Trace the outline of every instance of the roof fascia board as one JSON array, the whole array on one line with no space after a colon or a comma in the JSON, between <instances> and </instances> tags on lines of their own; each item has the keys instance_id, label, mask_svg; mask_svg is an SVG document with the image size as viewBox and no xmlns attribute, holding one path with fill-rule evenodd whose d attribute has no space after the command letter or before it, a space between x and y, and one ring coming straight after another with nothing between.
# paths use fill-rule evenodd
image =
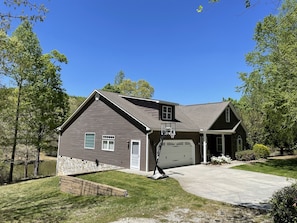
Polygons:
<instances>
[{"instance_id":1,"label":"roof fascia board","mask_svg":"<svg viewBox=\"0 0 297 223\"><path fill-rule=\"evenodd\" d=\"M229 101L224 108L223 110L213 122L209 127L210 129L222 114L225 110L226 108L230 103Z\"/></svg>"},{"instance_id":2,"label":"roof fascia board","mask_svg":"<svg viewBox=\"0 0 297 223\"><path fill-rule=\"evenodd\" d=\"M241 121L239 121L233 128L232 130L227 130L229 129L223 130L207 130L205 131L201 130L201 133L212 134L228 134L230 135L236 133L236 130L241 123Z\"/></svg>"},{"instance_id":3,"label":"roof fascia board","mask_svg":"<svg viewBox=\"0 0 297 223\"><path fill-rule=\"evenodd\" d=\"M104 95L99 91L98 90L94 90L87 98L75 111L61 126L57 128L58 131L62 131L65 126L66 126L68 122L72 120L73 116L74 118L78 112L97 94L98 94L101 96L99 97L103 97L109 101L114 105L127 114L132 118L138 122L146 128L146 131L150 131L151 129L146 125L131 114L124 109L119 106L111 100Z\"/></svg>"},{"instance_id":4,"label":"roof fascia board","mask_svg":"<svg viewBox=\"0 0 297 223\"><path fill-rule=\"evenodd\" d=\"M130 113L118 105L103 94L99 91L95 90L97 92L103 97L107 99L109 101L114 105L124 112L125 113L127 114L132 118L138 122L146 128L146 131L150 131L152 129L145 124L135 117ZM119 95L119 96L123 97L120 95Z\"/></svg>"},{"instance_id":5,"label":"roof fascia board","mask_svg":"<svg viewBox=\"0 0 297 223\"><path fill-rule=\"evenodd\" d=\"M72 120L72 118L76 116L76 115L89 101L92 97L94 97L97 92L95 89L83 102L70 116L61 126L57 128L59 130L57 131L62 131L64 127L68 124L68 122Z\"/></svg>"}]
</instances>

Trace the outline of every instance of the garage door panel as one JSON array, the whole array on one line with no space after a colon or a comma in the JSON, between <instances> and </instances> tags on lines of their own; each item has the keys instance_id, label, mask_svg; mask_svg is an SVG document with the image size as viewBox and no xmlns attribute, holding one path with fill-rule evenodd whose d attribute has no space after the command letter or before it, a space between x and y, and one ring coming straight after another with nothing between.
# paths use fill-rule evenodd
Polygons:
<instances>
[{"instance_id":1,"label":"garage door panel","mask_svg":"<svg viewBox=\"0 0 297 223\"><path fill-rule=\"evenodd\" d=\"M162 146L162 148L159 160L159 166L163 168L168 168L178 166L190 165L195 163L194 156L195 158L195 148L194 144L192 140L165 140Z\"/></svg>"}]
</instances>

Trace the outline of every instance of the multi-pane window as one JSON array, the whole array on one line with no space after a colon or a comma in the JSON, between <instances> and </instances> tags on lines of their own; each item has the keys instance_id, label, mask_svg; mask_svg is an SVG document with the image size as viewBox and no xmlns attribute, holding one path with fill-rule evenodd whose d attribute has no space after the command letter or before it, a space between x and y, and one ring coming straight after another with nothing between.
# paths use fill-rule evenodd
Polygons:
<instances>
[{"instance_id":1,"label":"multi-pane window","mask_svg":"<svg viewBox=\"0 0 297 223\"><path fill-rule=\"evenodd\" d=\"M172 120L172 115L173 111L171 106L162 106L162 120Z\"/></svg>"},{"instance_id":2,"label":"multi-pane window","mask_svg":"<svg viewBox=\"0 0 297 223\"><path fill-rule=\"evenodd\" d=\"M87 132L89 133L85 133L84 144L84 148L87 149L95 149L95 133Z\"/></svg>"},{"instance_id":3,"label":"multi-pane window","mask_svg":"<svg viewBox=\"0 0 297 223\"><path fill-rule=\"evenodd\" d=\"M102 150L109 151L114 151L115 145L115 136L113 135L103 135L102 138Z\"/></svg>"},{"instance_id":4,"label":"multi-pane window","mask_svg":"<svg viewBox=\"0 0 297 223\"><path fill-rule=\"evenodd\" d=\"M225 118L227 123L231 122L230 121L230 107L227 107L225 111Z\"/></svg>"}]
</instances>

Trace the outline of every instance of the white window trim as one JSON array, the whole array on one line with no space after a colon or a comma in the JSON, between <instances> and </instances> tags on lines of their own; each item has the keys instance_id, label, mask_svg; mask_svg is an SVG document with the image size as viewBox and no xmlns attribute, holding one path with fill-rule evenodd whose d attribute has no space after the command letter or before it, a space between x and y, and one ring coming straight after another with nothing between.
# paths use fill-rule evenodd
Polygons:
<instances>
[{"instance_id":1,"label":"white window trim","mask_svg":"<svg viewBox=\"0 0 297 223\"><path fill-rule=\"evenodd\" d=\"M173 114L173 108L174 107L170 106L163 105L162 108L162 120L172 120ZM170 109L171 111L169 112L168 110ZM165 110L164 112L164 108L166 108ZM165 118L164 116L165 114Z\"/></svg>"},{"instance_id":2,"label":"white window trim","mask_svg":"<svg viewBox=\"0 0 297 223\"><path fill-rule=\"evenodd\" d=\"M230 114L231 110L230 112L230 107L227 107L225 111L225 118L227 123L230 123Z\"/></svg>"},{"instance_id":3,"label":"white window trim","mask_svg":"<svg viewBox=\"0 0 297 223\"><path fill-rule=\"evenodd\" d=\"M241 135L238 135L237 138L237 151L242 151L243 149L243 141Z\"/></svg>"},{"instance_id":4,"label":"white window trim","mask_svg":"<svg viewBox=\"0 0 297 223\"><path fill-rule=\"evenodd\" d=\"M104 151L114 151L115 149L115 135L102 135L102 145L101 149ZM110 142L113 142L113 148L110 148ZM105 143L104 145L105 140L107 143L107 148L104 148Z\"/></svg>"},{"instance_id":5,"label":"white window trim","mask_svg":"<svg viewBox=\"0 0 297 223\"><path fill-rule=\"evenodd\" d=\"M96 141L96 133L94 132L85 132L84 141L84 149L95 149L96 147L95 143ZM91 134L94 135L94 147L87 147L86 144L86 137L89 133L90 136Z\"/></svg>"}]
</instances>

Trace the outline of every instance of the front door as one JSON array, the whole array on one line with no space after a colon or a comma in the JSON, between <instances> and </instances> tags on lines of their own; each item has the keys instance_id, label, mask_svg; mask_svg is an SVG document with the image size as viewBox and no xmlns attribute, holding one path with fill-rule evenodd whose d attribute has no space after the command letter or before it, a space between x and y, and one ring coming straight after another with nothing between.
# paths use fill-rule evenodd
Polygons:
<instances>
[{"instance_id":1,"label":"front door","mask_svg":"<svg viewBox=\"0 0 297 223\"><path fill-rule=\"evenodd\" d=\"M131 169L135 169L140 170L140 140L131 140L131 144L130 149L131 147L130 152L131 150L130 159L130 167Z\"/></svg>"}]
</instances>

